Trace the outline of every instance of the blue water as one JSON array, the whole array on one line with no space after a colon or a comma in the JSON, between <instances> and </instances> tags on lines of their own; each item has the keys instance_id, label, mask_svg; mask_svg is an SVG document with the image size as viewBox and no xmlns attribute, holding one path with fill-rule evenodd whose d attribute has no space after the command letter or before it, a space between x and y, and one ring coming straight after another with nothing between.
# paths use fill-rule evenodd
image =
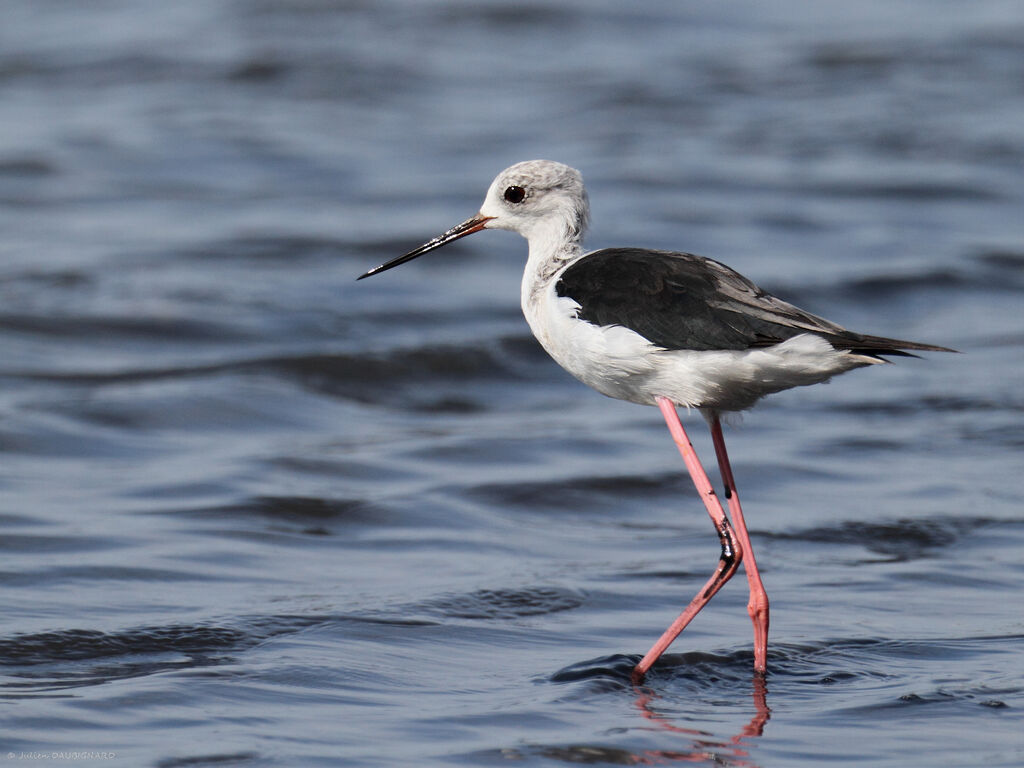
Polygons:
<instances>
[{"instance_id":1,"label":"blue water","mask_svg":"<svg viewBox=\"0 0 1024 768\"><path fill-rule=\"evenodd\" d=\"M1024 425L1024 11L1017 1L805 3L478 2L7 0L0 30L0 761L10 765L255 766L645 765L818 766L1018 766L1024 763ZM688 250L725 261L776 294L856 330L952 346L964 353L901 361L767 399L726 433L773 609L767 681L755 680L743 577L723 590L638 688L628 671L712 572L719 545L656 410L605 399L569 378L534 343L517 307L525 242L507 233L483 233L371 281L353 278L473 214L498 170L535 156L581 168L594 205L590 246L637 245ZM702 422L686 422L713 475L713 454Z\"/></svg>"}]
</instances>

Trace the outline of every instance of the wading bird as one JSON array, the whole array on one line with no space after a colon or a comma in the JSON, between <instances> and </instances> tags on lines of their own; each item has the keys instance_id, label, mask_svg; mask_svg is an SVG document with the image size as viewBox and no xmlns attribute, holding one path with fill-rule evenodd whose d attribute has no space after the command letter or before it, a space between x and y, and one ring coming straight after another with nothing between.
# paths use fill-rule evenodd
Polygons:
<instances>
[{"instance_id":1,"label":"wading bird","mask_svg":"<svg viewBox=\"0 0 1024 768\"><path fill-rule=\"evenodd\" d=\"M539 160L519 163L501 172L491 184L479 213L413 250L368 271L357 279L381 273L465 236L488 228L519 232L528 242L529 252L521 287L521 308L534 335L552 358L576 378L607 396L659 408L720 537L721 555L713 575L639 663L633 675L640 679L692 619L744 563L750 589L748 608L754 627L754 669L760 675L766 671L769 603L754 557L725 446L720 419L721 413L748 409L764 396L790 388L819 383L852 369L886 362L882 356L914 356L906 350L953 351L944 347L856 333L771 296L723 263L687 253L629 247L583 252L582 241L589 219L589 203L579 171L558 162ZM708 422L732 520L726 515L678 417L676 406L699 409Z\"/></svg>"}]
</instances>

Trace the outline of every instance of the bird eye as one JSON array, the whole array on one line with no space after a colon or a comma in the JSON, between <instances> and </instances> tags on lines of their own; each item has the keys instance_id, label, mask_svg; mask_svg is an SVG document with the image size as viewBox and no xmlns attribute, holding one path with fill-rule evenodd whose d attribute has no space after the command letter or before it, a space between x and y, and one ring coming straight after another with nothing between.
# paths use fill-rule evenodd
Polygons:
<instances>
[{"instance_id":1,"label":"bird eye","mask_svg":"<svg viewBox=\"0 0 1024 768\"><path fill-rule=\"evenodd\" d=\"M526 195L526 190L519 186L509 186L504 192L504 199L509 202L515 204L522 202Z\"/></svg>"}]
</instances>

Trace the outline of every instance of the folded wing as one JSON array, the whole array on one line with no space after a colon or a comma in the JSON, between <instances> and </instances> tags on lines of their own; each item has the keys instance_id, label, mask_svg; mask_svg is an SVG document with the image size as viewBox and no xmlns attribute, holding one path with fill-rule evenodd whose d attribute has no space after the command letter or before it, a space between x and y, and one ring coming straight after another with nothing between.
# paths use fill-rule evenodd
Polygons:
<instances>
[{"instance_id":1,"label":"folded wing","mask_svg":"<svg viewBox=\"0 0 1024 768\"><path fill-rule=\"evenodd\" d=\"M556 285L556 293L578 303L577 317L598 326L622 326L630 329L658 346L671 350L742 350L774 345L800 334L810 333L823 337L836 348L868 356L891 355L910 356L909 350L932 351L954 351L940 346L855 333L776 298L724 264L693 254L632 248L610 248L590 253L566 268Z\"/></svg>"}]
</instances>

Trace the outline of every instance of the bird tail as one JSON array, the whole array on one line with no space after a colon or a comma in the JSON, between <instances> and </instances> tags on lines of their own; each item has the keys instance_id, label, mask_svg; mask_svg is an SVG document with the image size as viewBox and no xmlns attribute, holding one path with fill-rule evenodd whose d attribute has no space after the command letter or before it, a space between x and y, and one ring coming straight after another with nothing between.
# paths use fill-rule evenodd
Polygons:
<instances>
[{"instance_id":1,"label":"bird tail","mask_svg":"<svg viewBox=\"0 0 1024 768\"><path fill-rule=\"evenodd\" d=\"M848 350L852 353L876 358L883 356L920 357L907 350L957 353L957 350L941 346L883 337L859 334L852 334L829 340L836 348Z\"/></svg>"}]
</instances>

